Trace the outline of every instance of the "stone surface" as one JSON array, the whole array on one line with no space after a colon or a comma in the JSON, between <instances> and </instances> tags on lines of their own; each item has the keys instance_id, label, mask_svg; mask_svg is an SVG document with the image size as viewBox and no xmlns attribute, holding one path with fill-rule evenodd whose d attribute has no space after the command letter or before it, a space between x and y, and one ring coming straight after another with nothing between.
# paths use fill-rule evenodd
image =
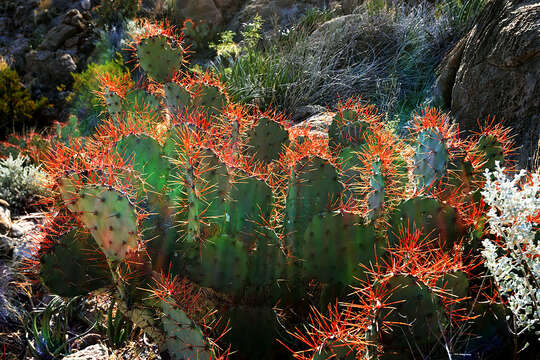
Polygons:
<instances>
[{"instance_id":1,"label":"stone surface","mask_svg":"<svg viewBox=\"0 0 540 360\"><path fill-rule=\"evenodd\" d=\"M12 227L11 216L11 214L9 208L9 204L5 201L1 199L0 200L0 234L6 234L10 232Z\"/></svg>"},{"instance_id":2,"label":"stone surface","mask_svg":"<svg viewBox=\"0 0 540 360\"><path fill-rule=\"evenodd\" d=\"M478 18L470 32L447 55L438 69L438 85L442 98L450 107L462 130L473 131L477 129L477 120L484 120L490 115L499 120L504 119L504 124L512 128L516 143L520 147L518 162L519 167L532 167L540 133L540 3L536 0L490 0Z\"/></svg>"},{"instance_id":3,"label":"stone surface","mask_svg":"<svg viewBox=\"0 0 540 360\"><path fill-rule=\"evenodd\" d=\"M334 112L322 112L317 114L310 117L294 126L293 125L293 129L307 129L311 133L326 137L328 136L328 129L332 122L333 118L335 114Z\"/></svg>"},{"instance_id":4,"label":"stone surface","mask_svg":"<svg viewBox=\"0 0 540 360\"><path fill-rule=\"evenodd\" d=\"M95 344L79 351L73 353L63 358L63 360L109 360L109 350L105 345L101 344Z\"/></svg>"}]
</instances>

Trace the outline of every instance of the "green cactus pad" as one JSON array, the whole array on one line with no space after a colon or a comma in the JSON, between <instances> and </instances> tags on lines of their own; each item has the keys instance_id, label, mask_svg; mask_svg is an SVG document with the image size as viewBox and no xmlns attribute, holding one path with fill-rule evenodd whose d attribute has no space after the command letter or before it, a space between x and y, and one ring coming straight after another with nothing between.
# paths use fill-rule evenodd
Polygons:
<instances>
[{"instance_id":1,"label":"green cactus pad","mask_svg":"<svg viewBox=\"0 0 540 360\"><path fill-rule=\"evenodd\" d=\"M430 192L429 190L438 185L439 183L446 174L449 161L449 154L447 146L441 135L437 130L431 128L420 131L417 137L417 144L414 156L414 166L413 173L416 177L417 181L417 185L420 190Z\"/></svg>"},{"instance_id":2,"label":"green cactus pad","mask_svg":"<svg viewBox=\"0 0 540 360\"><path fill-rule=\"evenodd\" d=\"M154 191L160 193L165 190L169 177L169 173L171 166L170 162L165 158L160 145L156 140L146 135L139 135L131 134L117 141L116 147L116 151L121 154L127 160L133 158L133 163L134 167L139 173L144 180L145 184L148 189L139 189L143 195L146 191Z\"/></svg>"},{"instance_id":3,"label":"green cactus pad","mask_svg":"<svg viewBox=\"0 0 540 360\"><path fill-rule=\"evenodd\" d=\"M154 95L142 89L137 89L127 94L127 101L125 102L124 111L135 114L140 114L144 110L148 113L158 116L160 112L160 100Z\"/></svg>"},{"instance_id":4,"label":"green cactus pad","mask_svg":"<svg viewBox=\"0 0 540 360\"><path fill-rule=\"evenodd\" d=\"M105 100L105 104L108 112L111 116L115 115L119 115L123 110L123 107L124 101L118 94L113 91L106 89L103 95Z\"/></svg>"},{"instance_id":5,"label":"green cactus pad","mask_svg":"<svg viewBox=\"0 0 540 360\"><path fill-rule=\"evenodd\" d=\"M157 81L163 83L180 69L183 61L182 50L180 47L173 47L169 42L167 37L160 35L156 35L142 40L137 46L136 54L139 61L139 64L148 76Z\"/></svg>"},{"instance_id":6,"label":"green cactus pad","mask_svg":"<svg viewBox=\"0 0 540 360\"><path fill-rule=\"evenodd\" d=\"M491 135L481 135L476 144L476 150L482 155L485 162L482 167L482 169L487 169L494 170L496 161L500 162L501 166L504 166L505 157L504 156L503 145L499 142L495 136Z\"/></svg>"},{"instance_id":7,"label":"green cactus pad","mask_svg":"<svg viewBox=\"0 0 540 360\"><path fill-rule=\"evenodd\" d=\"M126 196L112 189L102 186L87 185L83 187L77 195L77 199L74 204L74 208L79 215L80 220L90 232L105 254L109 259L117 261L124 259L127 254L137 249L138 239L138 216L133 205Z\"/></svg>"},{"instance_id":8,"label":"green cactus pad","mask_svg":"<svg viewBox=\"0 0 540 360\"><path fill-rule=\"evenodd\" d=\"M333 165L326 160L317 157L313 157L308 159L304 159L296 165L295 170L290 177L288 192L286 201L287 223L289 229L294 232L300 230L301 234L315 214L328 212L334 206L339 203L341 194L344 186L340 183L338 173Z\"/></svg>"},{"instance_id":9,"label":"green cactus pad","mask_svg":"<svg viewBox=\"0 0 540 360\"><path fill-rule=\"evenodd\" d=\"M374 229L363 225L359 225L360 218L351 214L341 214L328 213L319 215L315 215L305 231L300 257L308 274L312 277L316 278L323 282L349 284L361 273L360 264L368 265L375 260L374 249L376 242L376 237Z\"/></svg>"},{"instance_id":10,"label":"green cactus pad","mask_svg":"<svg viewBox=\"0 0 540 360\"><path fill-rule=\"evenodd\" d=\"M185 229L186 239L190 242L201 242L220 233L220 228L227 218L226 214L231 185L228 169L212 151L208 149L202 149L202 153L197 161L197 175L191 167L178 173L182 180L185 185L185 189L187 196L187 200L183 195L179 198L173 199L174 203L180 207L180 211L184 212L186 216L187 228Z\"/></svg>"},{"instance_id":11,"label":"green cactus pad","mask_svg":"<svg viewBox=\"0 0 540 360\"><path fill-rule=\"evenodd\" d=\"M248 131L247 135L249 140L247 144L249 153L254 154L256 160L268 163L278 159L283 150L284 147L289 145L289 134L281 125L267 118L261 118L258 121L256 126Z\"/></svg>"},{"instance_id":12,"label":"green cactus pad","mask_svg":"<svg viewBox=\"0 0 540 360\"><path fill-rule=\"evenodd\" d=\"M265 182L254 177L246 177L238 180L233 184L230 197L231 199L228 206L225 217L226 225L226 232L234 237L238 234L247 239L255 237L254 231L261 226L256 225L262 223L261 219L267 220L269 218L272 206L272 190Z\"/></svg>"},{"instance_id":13,"label":"green cactus pad","mask_svg":"<svg viewBox=\"0 0 540 360\"><path fill-rule=\"evenodd\" d=\"M457 211L453 208L448 206L433 198L423 197L418 197L407 200L401 203L391 215L389 232L388 236L390 244L397 243L400 229L408 229L412 230L414 224L416 228L422 230L423 237L429 235L432 239L440 235L442 243L449 247L461 238L463 234L463 230L458 219Z\"/></svg>"},{"instance_id":14,"label":"green cactus pad","mask_svg":"<svg viewBox=\"0 0 540 360\"><path fill-rule=\"evenodd\" d=\"M182 86L176 83L171 82L164 84L165 99L168 109L174 114L180 113L192 105L192 101L191 94Z\"/></svg>"},{"instance_id":15,"label":"green cactus pad","mask_svg":"<svg viewBox=\"0 0 540 360\"><path fill-rule=\"evenodd\" d=\"M458 299L468 296L469 290L469 280L466 273L461 271L455 272L447 273L442 277L438 280L436 286L445 293Z\"/></svg>"},{"instance_id":16,"label":"green cactus pad","mask_svg":"<svg viewBox=\"0 0 540 360\"><path fill-rule=\"evenodd\" d=\"M340 114L335 115L331 124L328 130L329 144L330 148L333 150L339 147L345 147L353 145L358 145L364 143L364 133L369 132L370 126L368 122L360 120L351 122L347 119L344 120L339 118Z\"/></svg>"},{"instance_id":17,"label":"green cactus pad","mask_svg":"<svg viewBox=\"0 0 540 360\"><path fill-rule=\"evenodd\" d=\"M200 84L196 90L196 95L193 101L194 106L198 108L200 107L205 109L208 114L213 115L219 114L227 103L227 99L225 95L221 92L219 88L203 84Z\"/></svg>"},{"instance_id":18,"label":"green cactus pad","mask_svg":"<svg viewBox=\"0 0 540 360\"><path fill-rule=\"evenodd\" d=\"M170 305L175 303L172 298L168 298L167 301L161 301L161 307L163 314L162 322L166 335L165 341L169 355L174 360L184 360L188 359L199 360L209 360L212 358L209 344L204 335L200 327L186 315L186 313L176 306Z\"/></svg>"},{"instance_id":19,"label":"green cactus pad","mask_svg":"<svg viewBox=\"0 0 540 360\"><path fill-rule=\"evenodd\" d=\"M372 174L369 182L370 190L367 195L368 209L368 217L373 220L380 216L384 209L384 203L386 195L385 186L385 179L381 171L381 161L379 160L372 163Z\"/></svg>"},{"instance_id":20,"label":"green cactus pad","mask_svg":"<svg viewBox=\"0 0 540 360\"><path fill-rule=\"evenodd\" d=\"M72 230L54 239L54 244L45 250L40 256L40 276L43 283L49 290L52 293L65 297L72 297L82 295L86 295L91 292L112 285L113 281L111 275L105 256L96 243L90 234L81 232L78 230Z\"/></svg>"},{"instance_id":21,"label":"green cactus pad","mask_svg":"<svg viewBox=\"0 0 540 360\"><path fill-rule=\"evenodd\" d=\"M286 258L279 246L279 240L273 231L267 230L263 233L259 233L252 246L252 250L249 254L248 261L248 281L249 285L257 287L272 285L276 285L277 280L286 275Z\"/></svg>"},{"instance_id":22,"label":"green cactus pad","mask_svg":"<svg viewBox=\"0 0 540 360\"><path fill-rule=\"evenodd\" d=\"M210 287L217 290L229 292L237 290L245 286L247 275L247 253L241 242L226 235L221 235L207 241L207 242L201 249L201 255L199 269L193 274L195 278L200 277L200 282L203 286Z\"/></svg>"},{"instance_id":23,"label":"green cactus pad","mask_svg":"<svg viewBox=\"0 0 540 360\"><path fill-rule=\"evenodd\" d=\"M383 333L382 341L384 349L390 353L401 353L407 349L407 344L415 343L422 348L431 348L437 340L440 335L439 323L443 324L446 323L446 317L443 305L440 300L427 286L416 280L411 276L397 275L388 280L387 285L389 289L394 289L388 300L390 302L395 302L392 306L392 310L388 309L384 309L380 317L390 321L399 322L407 324L402 326L402 331L395 331L390 334Z\"/></svg>"}]
</instances>

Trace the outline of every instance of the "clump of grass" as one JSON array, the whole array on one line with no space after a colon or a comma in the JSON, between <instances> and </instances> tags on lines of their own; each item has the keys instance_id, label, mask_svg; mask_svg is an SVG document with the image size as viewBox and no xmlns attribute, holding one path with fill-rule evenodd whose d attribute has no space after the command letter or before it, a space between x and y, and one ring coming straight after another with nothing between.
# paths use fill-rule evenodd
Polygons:
<instances>
[{"instance_id":1,"label":"clump of grass","mask_svg":"<svg viewBox=\"0 0 540 360\"><path fill-rule=\"evenodd\" d=\"M239 54L234 56L218 56L213 67L228 85L235 100L248 103L253 102L292 112L300 106L311 105L335 106L339 99L359 96L374 104L390 118L402 124L419 105L433 104L432 88L435 77L435 69L446 52L467 29L483 4L484 0L449 0L435 5L425 2L412 6L382 1L367 1L348 17L326 22L339 15L335 12L315 10L307 14L292 28L283 30L270 39L259 39L256 46L250 45L243 33ZM229 33L222 44L234 44Z\"/></svg>"}]
</instances>

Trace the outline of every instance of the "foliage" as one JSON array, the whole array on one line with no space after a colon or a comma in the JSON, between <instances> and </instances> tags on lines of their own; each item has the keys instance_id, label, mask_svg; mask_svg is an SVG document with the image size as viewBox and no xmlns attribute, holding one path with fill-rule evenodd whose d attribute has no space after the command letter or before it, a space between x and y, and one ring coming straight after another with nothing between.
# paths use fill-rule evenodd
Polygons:
<instances>
[{"instance_id":1,"label":"foliage","mask_svg":"<svg viewBox=\"0 0 540 360\"><path fill-rule=\"evenodd\" d=\"M46 125L41 123L37 116L38 112L48 106L46 98L42 98L36 101L31 98L31 94L21 83L20 79L16 71L11 69L4 64L0 63L0 140L4 139L9 133L22 131L33 127Z\"/></svg>"},{"instance_id":2,"label":"foliage","mask_svg":"<svg viewBox=\"0 0 540 360\"><path fill-rule=\"evenodd\" d=\"M106 73L116 76L122 76L128 73L121 60L109 60L102 64L94 63L90 63L84 71L80 73L76 73L72 74L74 78L73 93L70 102L72 109L79 121L77 126L80 133L84 136L91 134L99 122L100 114L105 110L98 96L96 96L96 92L100 90L100 76Z\"/></svg>"},{"instance_id":3,"label":"foliage","mask_svg":"<svg viewBox=\"0 0 540 360\"><path fill-rule=\"evenodd\" d=\"M69 321L73 319L79 309L81 302L81 298L74 298L66 302L59 297L54 296L43 309L35 309L28 317L26 323L26 335L29 346L32 353L36 358L43 360L53 360L70 353L70 343L84 335L72 336L70 333Z\"/></svg>"},{"instance_id":4,"label":"foliage","mask_svg":"<svg viewBox=\"0 0 540 360\"><path fill-rule=\"evenodd\" d=\"M115 302L113 301L110 306L107 312L107 320L106 331L107 339L109 343L113 349L119 349L123 347L129 339L132 333L133 329L133 324L122 312L118 310L114 311L115 306Z\"/></svg>"},{"instance_id":5,"label":"foliage","mask_svg":"<svg viewBox=\"0 0 540 360\"><path fill-rule=\"evenodd\" d=\"M98 25L103 27L108 26L115 26L119 25L123 22L135 17L140 7L141 0L102 0L100 5L95 9L96 13L96 17Z\"/></svg>"},{"instance_id":6,"label":"foliage","mask_svg":"<svg viewBox=\"0 0 540 360\"><path fill-rule=\"evenodd\" d=\"M40 196L45 194L43 183L45 179L45 174L41 171L39 167L28 163L28 159L20 154L14 159L10 153L9 157L0 160L0 198L8 202L13 212L19 214L30 209L35 206Z\"/></svg>"},{"instance_id":7,"label":"foliage","mask_svg":"<svg viewBox=\"0 0 540 360\"><path fill-rule=\"evenodd\" d=\"M490 207L487 217L490 233L496 236L495 241L486 238L482 243L484 247L481 254L486 258L485 265L494 278L501 295L508 299L508 305L515 318L519 333L537 330L540 323L540 288L538 282L540 278L540 245L538 241L538 225L540 221L540 174L528 174L524 169L512 179L508 179L504 170L497 161L496 170L492 173L486 169L486 183L482 193L486 202Z\"/></svg>"},{"instance_id":8,"label":"foliage","mask_svg":"<svg viewBox=\"0 0 540 360\"><path fill-rule=\"evenodd\" d=\"M467 29L483 4L483 0L467 1L449 0L442 3L432 4L425 2L413 5L398 5L386 2L367 1L355 10L355 21L346 28L321 24L337 16L334 12L313 10L309 12L295 25L288 29L281 29L278 36L267 38L260 42L257 49L241 43L242 53L236 60L218 55L213 66L228 86L233 98L237 101L275 106L284 111L292 111L300 106L316 104L335 107L339 98L344 99L361 94L366 101L374 104L391 119L398 119L401 126L410 118L410 114L422 106L436 105L432 90L435 69L444 54ZM251 26L252 33L258 27Z\"/></svg>"}]
</instances>

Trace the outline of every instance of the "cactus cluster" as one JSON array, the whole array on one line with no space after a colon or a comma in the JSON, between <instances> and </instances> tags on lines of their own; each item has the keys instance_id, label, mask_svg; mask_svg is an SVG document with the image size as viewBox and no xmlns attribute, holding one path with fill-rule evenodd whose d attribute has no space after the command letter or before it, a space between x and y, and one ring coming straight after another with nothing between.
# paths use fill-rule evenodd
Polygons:
<instances>
[{"instance_id":1,"label":"cactus cluster","mask_svg":"<svg viewBox=\"0 0 540 360\"><path fill-rule=\"evenodd\" d=\"M406 322L417 323L410 328L418 339L427 331L433 334L420 342L431 343L441 334L433 322L435 314L448 314L447 291L468 286L468 281L444 282L445 275L471 267L462 257L462 247L469 230L478 224L476 191L482 169L509 152L507 138L489 128L471 140L460 141L448 118L429 108L416 116L410 138L402 139L387 129L375 109L354 98L340 105L326 137L303 128L292 129L283 115L230 102L226 87L210 73L192 75L185 67L187 56L180 36L168 25L146 23L131 45L133 60L146 77L136 85L125 79L103 76L100 96L108 112L92 136L63 143L49 137L44 167L51 177L51 195L46 201L52 209L37 255L40 278L52 293L71 296L107 288L113 291L122 311L166 349L173 359L202 359L227 358L230 349L214 340L231 340L231 349L246 358L263 352L267 358L283 358L273 339L277 338L291 348L299 348L303 337L288 337L279 324L294 327L309 319L307 311L295 311L300 304L322 309L346 295L358 281L371 285L358 291L360 300L346 312L369 342L391 349L407 345L401 334L390 344L378 333ZM332 342L318 338L308 345L313 352L298 352L295 357L318 359L324 355L317 346L329 345L325 354L347 358L371 351L371 345L354 344L352 331ZM262 351L256 344L260 339L238 340L238 333L249 337L252 313L273 320L276 303L280 307L282 321L269 321L256 332L272 339ZM233 335L222 338L222 324L229 322ZM385 305L400 302L397 313L387 314ZM380 291L379 305L375 305L373 291ZM455 184L466 177L468 188ZM436 276L426 268L437 265ZM197 300L185 293L199 293ZM364 311L355 317L355 308Z\"/></svg>"}]
</instances>

